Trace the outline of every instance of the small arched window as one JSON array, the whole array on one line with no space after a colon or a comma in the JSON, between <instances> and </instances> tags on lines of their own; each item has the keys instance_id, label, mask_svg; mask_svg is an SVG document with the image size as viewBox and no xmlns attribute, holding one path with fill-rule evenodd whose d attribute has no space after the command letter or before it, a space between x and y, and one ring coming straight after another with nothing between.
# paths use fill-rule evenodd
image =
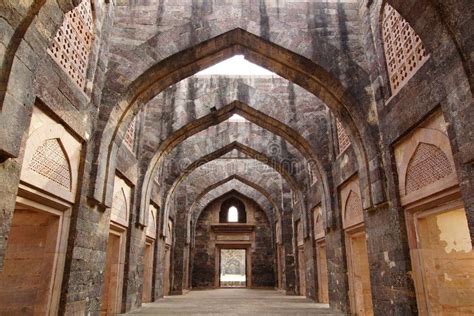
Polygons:
<instances>
[{"instance_id":1,"label":"small arched window","mask_svg":"<svg viewBox=\"0 0 474 316\"><path fill-rule=\"evenodd\" d=\"M221 205L219 216L219 223L246 223L247 221L245 205L239 198L232 197L225 200Z\"/></svg>"},{"instance_id":2,"label":"small arched window","mask_svg":"<svg viewBox=\"0 0 474 316\"><path fill-rule=\"evenodd\" d=\"M238 210L235 206L231 206L228 210L227 221L230 222L238 222Z\"/></svg>"},{"instance_id":3,"label":"small arched window","mask_svg":"<svg viewBox=\"0 0 474 316\"><path fill-rule=\"evenodd\" d=\"M428 57L422 42L420 38L404 18L392 7L385 3L383 15L382 29L385 53L388 72L392 94L396 94L417 71L421 67Z\"/></svg>"}]
</instances>

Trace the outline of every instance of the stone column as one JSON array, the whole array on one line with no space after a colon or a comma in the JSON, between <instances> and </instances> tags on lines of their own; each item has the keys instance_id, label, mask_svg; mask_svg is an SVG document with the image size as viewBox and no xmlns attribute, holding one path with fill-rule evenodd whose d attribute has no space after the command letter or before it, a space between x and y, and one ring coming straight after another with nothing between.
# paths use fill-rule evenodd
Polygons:
<instances>
[{"instance_id":1,"label":"stone column","mask_svg":"<svg viewBox=\"0 0 474 316\"><path fill-rule=\"evenodd\" d=\"M285 282L284 286L287 295L296 295L296 266L294 249L293 242L293 230L292 219L293 213L286 211L281 214L282 228L282 237L284 249L285 266L284 274L285 272Z\"/></svg>"}]
</instances>

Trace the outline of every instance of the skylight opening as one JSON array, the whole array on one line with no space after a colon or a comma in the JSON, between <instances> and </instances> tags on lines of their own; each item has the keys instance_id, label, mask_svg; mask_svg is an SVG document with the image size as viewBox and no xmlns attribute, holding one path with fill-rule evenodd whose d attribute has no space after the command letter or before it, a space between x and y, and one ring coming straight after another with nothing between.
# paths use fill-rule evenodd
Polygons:
<instances>
[{"instance_id":1,"label":"skylight opening","mask_svg":"<svg viewBox=\"0 0 474 316\"><path fill-rule=\"evenodd\" d=\"M247 120L243 117L237 114L233 114L228 120L230 122L247 122Z\"/></svg>"},{"instance_id":2,"label":"skylight opening","mask_svg":"<svg viewBox=\"0 0 474 316\"><path fill-rule=\"evenodd\" d=\"M231 206L228 211L228 219L227 217L228 222L238 222L238 211L236 207L235 206Z\"/></svg>"},{"instance_id":3,"label":"skylight opening","mask_svg":"<svg viewBox=\"0 0 474 316\"><path fill-rule=\"evenodd\" d=\"M198 75L232 75L255 76L271 76L276 74L245 59L244 55L236 55L216 64L195 74Z\"/></svg>"}]
</instances>

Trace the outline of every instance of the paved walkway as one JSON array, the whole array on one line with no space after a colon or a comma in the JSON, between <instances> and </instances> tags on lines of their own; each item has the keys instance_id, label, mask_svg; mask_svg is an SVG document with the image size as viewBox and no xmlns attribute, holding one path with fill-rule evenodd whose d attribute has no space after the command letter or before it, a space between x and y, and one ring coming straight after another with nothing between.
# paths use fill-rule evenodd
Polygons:
<instances>
[{"instance_id":1,"label":"paved walkway","mask_svg":"<svg viewBox=\"0 0 474 316\"><path fill-rule=\"evenodd\" d=\"M328 304L318 304L309 299L298 296L287 296L279 292L271 290L231 289L216 289L210 290L192 291L185 295L173 296L169 296L152 303L143 304L143 307L128 314L143 315L293 315L341 315L330 310Z\"/></svg>"}]
</instances>

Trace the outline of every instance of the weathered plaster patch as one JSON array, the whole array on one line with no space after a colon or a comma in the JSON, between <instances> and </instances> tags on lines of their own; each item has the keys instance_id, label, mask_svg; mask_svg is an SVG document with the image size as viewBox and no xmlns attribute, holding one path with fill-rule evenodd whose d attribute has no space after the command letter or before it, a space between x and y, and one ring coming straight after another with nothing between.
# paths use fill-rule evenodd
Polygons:
<instances>
[{"instance_id":1,"label":"weathered plaster patch","mask_svg":"<svg viewBox=\"0 0 474 316\"><path fill-rule=\"evenodd\" d=\"M464 209L461 209L437 215L436 219L438 228L440 232L439 235L440 241L446 242L445 251L447 254L453 251L458 252L462 251L467 253L472 250L472 245L470 241L470 235L468 229L468 225L460 225L460 223L466 223L467 221Z\"/></svg>"},{"instance_id":2,"label":"weathered plaster patch","mask_svg":"<svg viewBox=\"0 0 474 316\"><path fill-rule=\"evenodd\" d=\"M342 159L341 162L341 166L342 168L348 165L349 161L349 156L346 154L344 154Z\"/></svg>"},{"instance_id":3,"label":"weathered plaster patch","mask_svg":"<svg viewBox=\"0 0 474 316\"><path fill-rule=\"evenodd\" d=\"M385 262L389 265L389 268L392 268L396 266L396 263L395 262L390 260L389 257L388 253L386 250L384 253L384 258Z\"/></svg>"}]
</instances>

